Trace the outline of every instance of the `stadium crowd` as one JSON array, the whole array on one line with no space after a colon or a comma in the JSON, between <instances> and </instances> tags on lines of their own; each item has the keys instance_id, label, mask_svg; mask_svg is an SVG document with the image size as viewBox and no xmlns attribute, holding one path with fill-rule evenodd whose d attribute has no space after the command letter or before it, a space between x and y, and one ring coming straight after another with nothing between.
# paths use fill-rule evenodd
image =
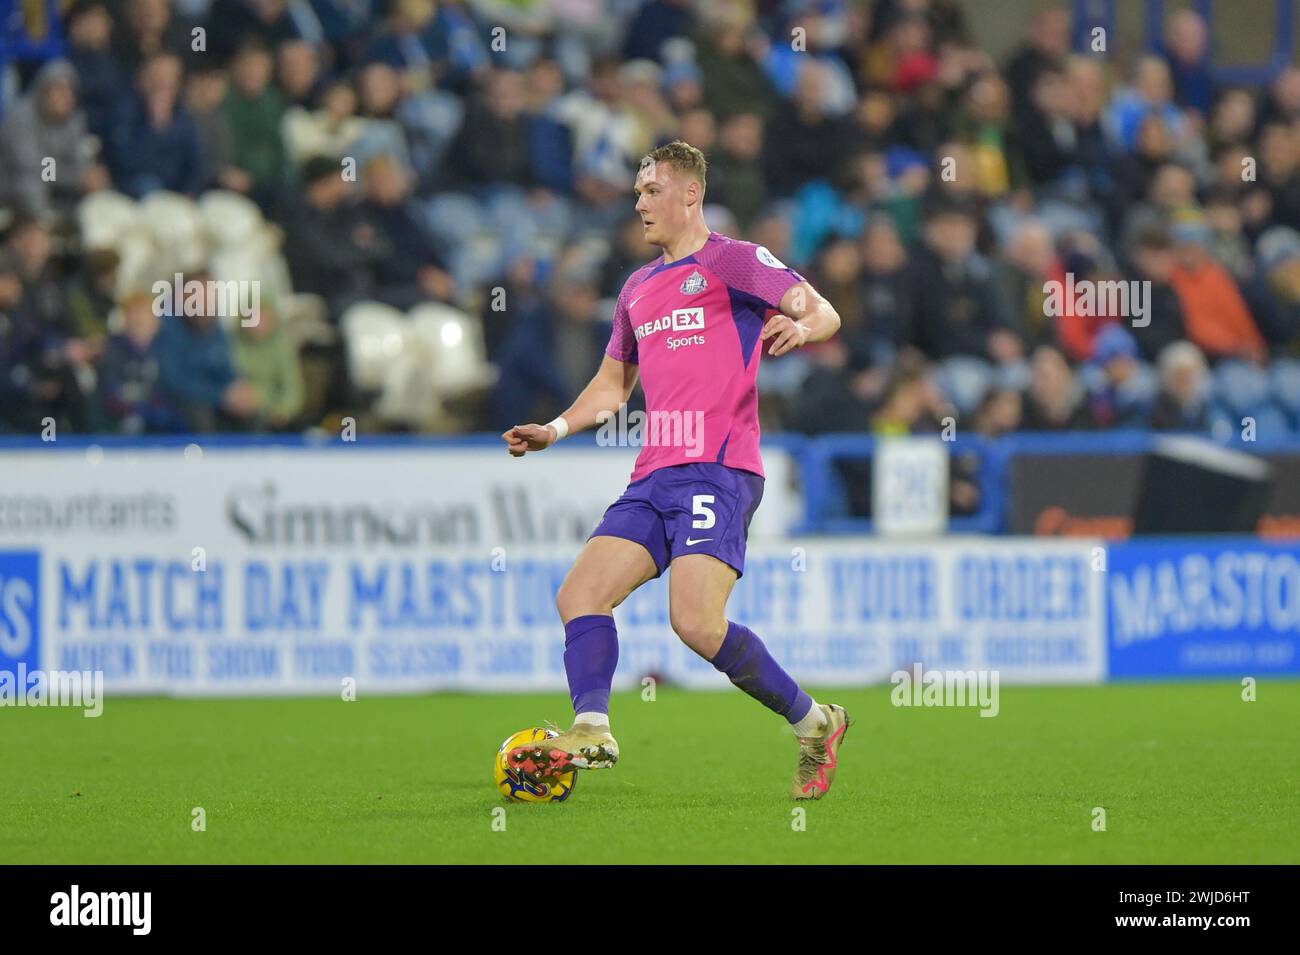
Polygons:
<instances>
[{"instance_id":1,"label":"stadium crowd","mask_svg":"<svg viewBox=\"0 0 1300 955\"><path fill-rule=\"evenodd\" d=\"M71 431L301 430L363 409L374 396L348 384L344 342L314 346L287 335L268 296L255 326L159 312L139 269L125 278L117 250L85 242L77 212L88 195L111 189L139 201L162 190L196 198L218 189L247 196L279 231L293 291L317 296L332 328L358 302L453 305L478 322L495 382L439 427L490 430L555 416L591 376L608 338L614 300L627 274L659 253L643 242L630 186L640 157L656 145L681 137L709 157L706 218L714 230L760 243L811 279L842 315L839 337L761 366L765 428L905 434L936 429L948 414L981 433L1094 428L1235 429L1250 414L1261 433L1300 430L1300 74L1294 65L1260 88L1219 88L1208 64L1211 32L1194 11L1172 13L1155 51L1116 43L1108 53L1074 53L1065 10L1041 12L1003 63L978 48L958 0L236 0L77 0L61 12L65 48L52 57L13 64L6 79L0 166L0 430L35 433L48 417ZM1125 308L1051 307L1044 283L1150 282Z\"/></svg>"}]
</instances>

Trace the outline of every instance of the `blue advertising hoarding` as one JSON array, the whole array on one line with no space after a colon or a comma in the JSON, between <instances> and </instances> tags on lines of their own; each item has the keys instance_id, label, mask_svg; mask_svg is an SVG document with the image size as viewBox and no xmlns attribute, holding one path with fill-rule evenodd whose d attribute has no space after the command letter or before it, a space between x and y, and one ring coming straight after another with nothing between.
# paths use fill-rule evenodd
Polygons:
<instances>
[{"instance_id":1,"label":"blue advertising hoarding","mask_svg":"<svg viewBox=\"0 0 1300 955\"><path fill-rule=\"evenodd\" d=\"M1109 546L1107 584L1109 673L1112 678L1241 677L1268 674L1300 674L1300 542L1237 538L1194 538L1185 540L1165 539L1116 543Z\"/></svg>"},{"instance_id":2,"label":"blue advertising hoarding","mask_svg":"<svg viewBox=\"0 0 1300 955\"><path fill-rule=\"evenodd\" d=\"M41 601L40 554L34 551L12 551L0 550L0 670L16 671L20 663L30 670L40 667L41 641Z\"/></svg>"}]
</instances>

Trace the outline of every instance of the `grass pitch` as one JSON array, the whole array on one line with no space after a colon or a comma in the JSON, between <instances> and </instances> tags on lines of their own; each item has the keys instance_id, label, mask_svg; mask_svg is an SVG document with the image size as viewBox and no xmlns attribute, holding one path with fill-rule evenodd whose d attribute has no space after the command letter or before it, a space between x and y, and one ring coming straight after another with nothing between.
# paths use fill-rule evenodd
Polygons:
<instances>
[{"instance_id":1,"label":"grass pitch","mask_svg":"<svg viewBox=\"0 0 1300 955\"><path fill-rule=\"evenodd\" d=\"M982 719L974 709L894 708L887 687L814 694L847 706L856 720L841 751L841 769L829 797L806 806L806 829L795 832L788 793L797 749L786 725L739 692L660 691L653 703L635 693L615 694L612 713L624 760L613 770L581 774L572 799L561 805L506 805L494 788L490 768L497 746L514 730L569 716L565 695L445 695L393 698L212 700L108 699L98 720L71 709L0 708L0 860L11 863L531 863L535 862L960 863L1300 863L1300 683L1263 679L1255 702L1243 702L1236 683L1181 683L1002 689L1000 715ZM1105 808L1106 832L1093 831L1093 807ZM206 832L190 827L195 806L206 812ZM505 831L493 831L493 809L505 806Z\"/></svg>"}]
</instances>

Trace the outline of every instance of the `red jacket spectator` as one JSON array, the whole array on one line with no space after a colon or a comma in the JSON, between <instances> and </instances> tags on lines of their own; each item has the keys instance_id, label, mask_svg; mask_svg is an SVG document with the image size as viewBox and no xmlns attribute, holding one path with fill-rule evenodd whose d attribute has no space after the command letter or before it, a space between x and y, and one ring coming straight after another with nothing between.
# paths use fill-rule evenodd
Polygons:
<instances>
[{"instance_id":1,"label":"red jacket spectator","mask_svg":"<svg viewBox=\"0 0 1300 955\"><path fill-rule=\"evenodd\" d=\"M1200 242L1189 240L1179 244L1179 262L1171 272L1170 281L1181 302L1188 337L1211 358L1234 357L1262 359L1266 353L1265 344L1236 283L1228 271L1216 262Z\"/></svg>"}]
</instances>

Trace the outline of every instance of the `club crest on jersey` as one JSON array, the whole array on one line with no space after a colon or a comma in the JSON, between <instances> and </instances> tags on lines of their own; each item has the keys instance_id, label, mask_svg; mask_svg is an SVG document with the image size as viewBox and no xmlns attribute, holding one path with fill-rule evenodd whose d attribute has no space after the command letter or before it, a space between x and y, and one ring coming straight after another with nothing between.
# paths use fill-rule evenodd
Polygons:
<instances>
[{"instance_id":1,"label":"club crest on jersey","mask_svg":"<svg viewBox=\"0 0 1300 955\"><path fill-rule=\"evenodd\" d=\"M708 286L707 280L697 269L680 285L680 293L687 295L694 295L705 290Z\"/></svg>"}]
</instances>

